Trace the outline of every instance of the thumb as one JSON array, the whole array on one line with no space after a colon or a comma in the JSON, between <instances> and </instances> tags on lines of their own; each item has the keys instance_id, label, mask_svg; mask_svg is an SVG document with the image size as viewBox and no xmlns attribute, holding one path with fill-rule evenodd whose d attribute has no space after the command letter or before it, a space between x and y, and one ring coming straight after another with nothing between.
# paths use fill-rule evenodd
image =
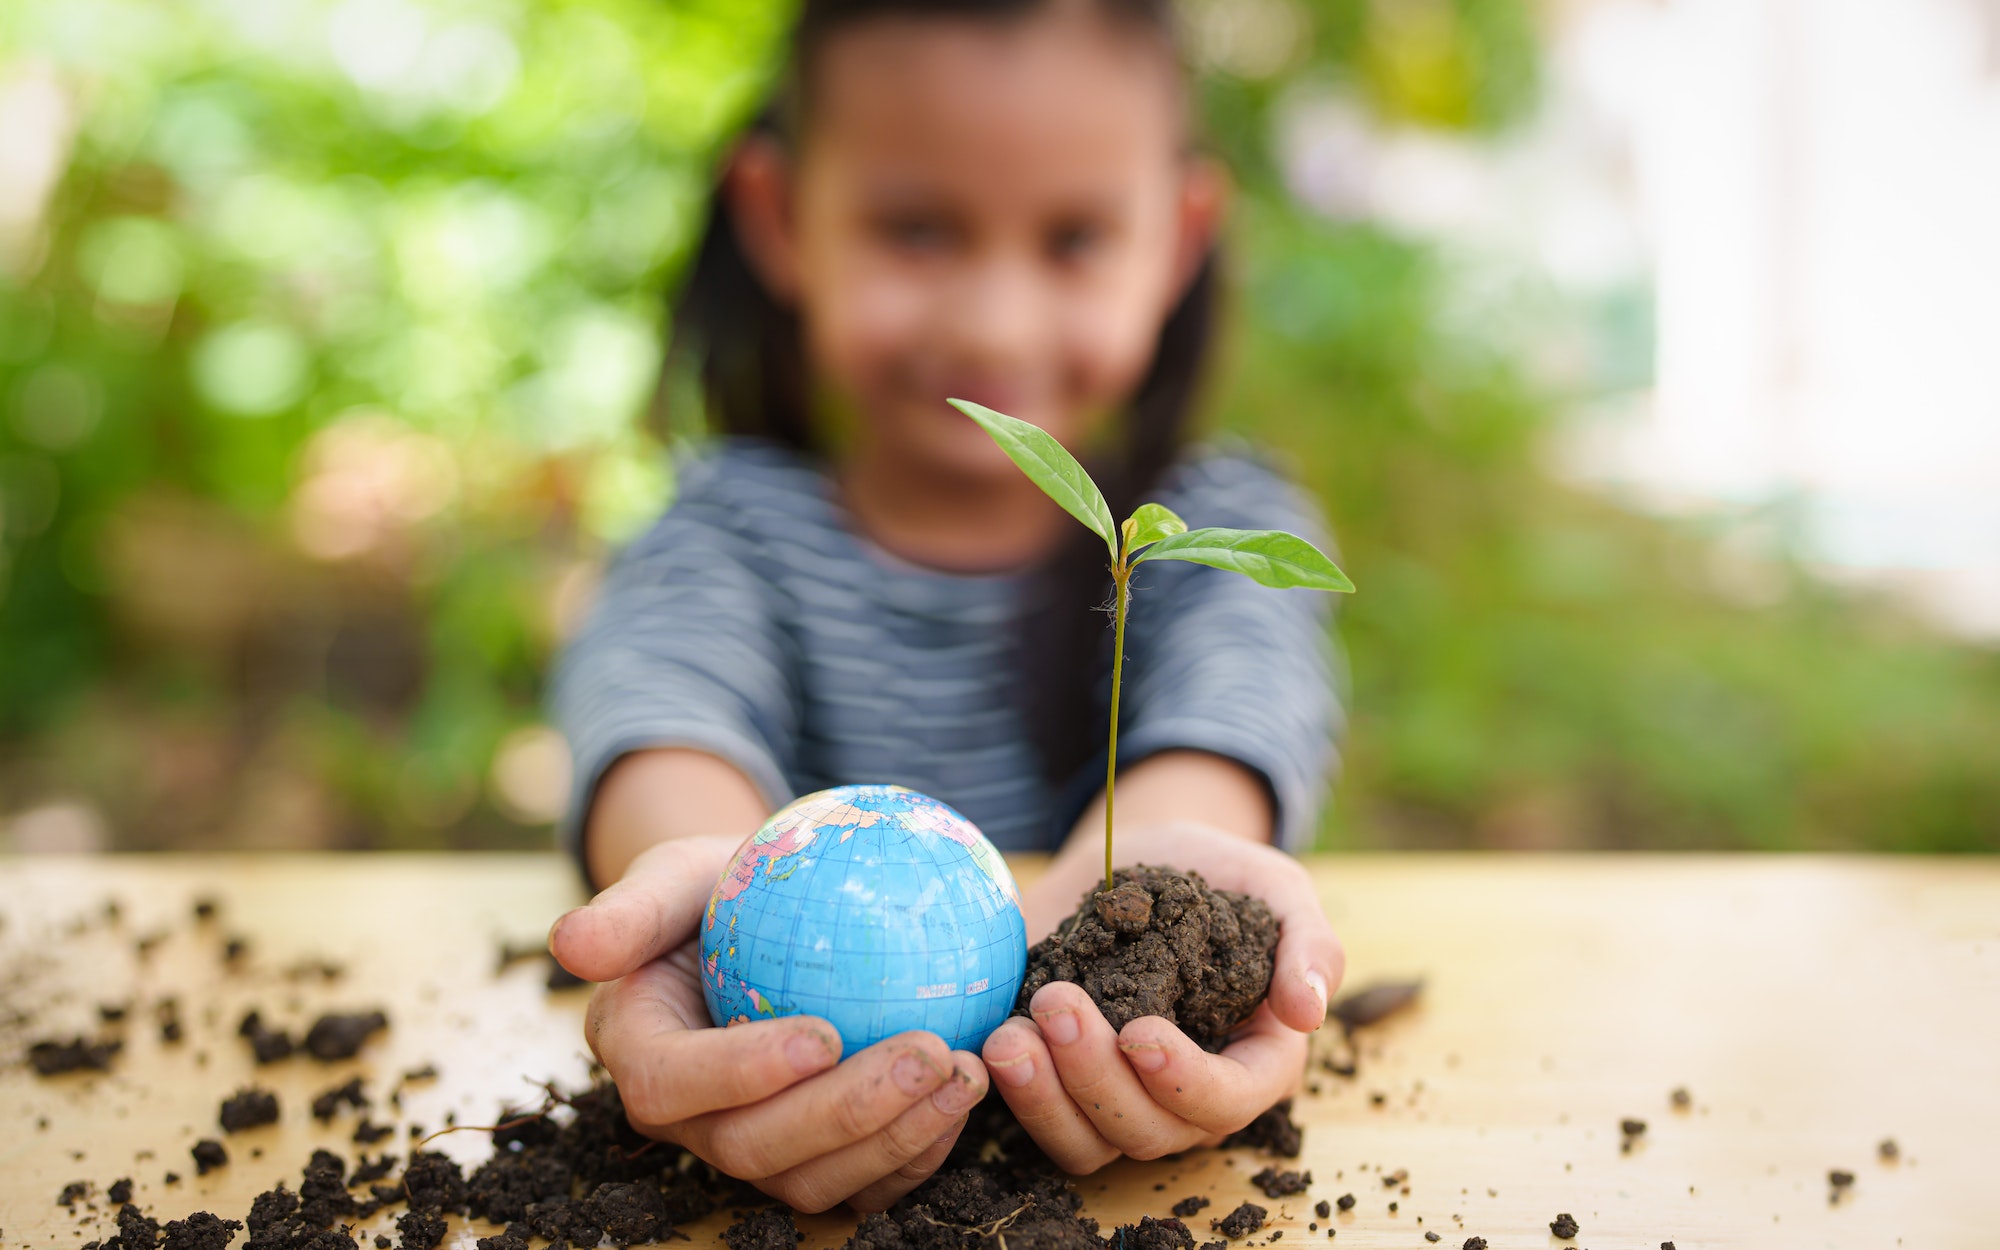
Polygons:
<instances>
[{"instance_id":1,"label":"thumb","mask_svg":"<svg viewBox=\"0 0 2000 1250\"><path fill-rule=\"evenodd\" d=\"M566 970L586 980L601 982L616 979L687 943L694 936L718 876L737 843L725 838L697 837L668 840L647 849L634 859L622 877L583 906L563 914L551 927L548 943L551 954Z\"/></svg>"}]
</instances>

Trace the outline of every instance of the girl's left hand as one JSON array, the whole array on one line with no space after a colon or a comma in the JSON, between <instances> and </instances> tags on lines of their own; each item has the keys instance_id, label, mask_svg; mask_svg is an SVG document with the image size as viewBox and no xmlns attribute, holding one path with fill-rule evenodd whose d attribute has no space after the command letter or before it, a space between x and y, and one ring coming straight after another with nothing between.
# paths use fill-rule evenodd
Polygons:
<instances>
[{"instance_id":1,"label":"girl's left hand","mask_svg":"<svg viewBox=\"0 0 2000 1250\"><path fill-rule=\"evenodd\" d=\"M1080 986L1060 981L1043 986L1029 1003L1033 1019L1011 1018L990 1036L981 1052L995 1087L1051 1160L1071 1174L1086 1174L1121 1156L1149 1159L1222 1140L1295 1089L1307 1058L1308 1034L1323 1025L1329 996L1341 980L1345 958L1303 865L1286 853L1207 826L1178 823L1119 832L1121 861L1155 863L1197 871L1214 887L1252 894L1268 903L1282 926L1268 998L1220 1054L1208 1054L1162 1017L1143 1017L1115 1031ZM1023 895L1031 933L1046 933L1073 908L1102 870L1073 845Z\"/></svg>"}]
</instances>

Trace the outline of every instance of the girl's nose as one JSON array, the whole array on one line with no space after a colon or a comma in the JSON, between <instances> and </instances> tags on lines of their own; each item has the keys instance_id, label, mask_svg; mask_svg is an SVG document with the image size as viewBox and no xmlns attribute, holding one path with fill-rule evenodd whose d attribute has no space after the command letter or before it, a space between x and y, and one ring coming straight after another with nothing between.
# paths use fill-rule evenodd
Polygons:
<instances>
[{"instance_id":1,"label":"girl's nose","mask_svg":"<svg viewBox=\"0 0 2000 1250\"><path fill-rule=\"evenodd\" d=\"M949 337L968 365L997 372L1022 368L1036 360L1051 329L1046 285L1033 264L1022 258L1002 255L982 258L969 266L958 300L949 311Z\"/></svg>"}]
</instances>

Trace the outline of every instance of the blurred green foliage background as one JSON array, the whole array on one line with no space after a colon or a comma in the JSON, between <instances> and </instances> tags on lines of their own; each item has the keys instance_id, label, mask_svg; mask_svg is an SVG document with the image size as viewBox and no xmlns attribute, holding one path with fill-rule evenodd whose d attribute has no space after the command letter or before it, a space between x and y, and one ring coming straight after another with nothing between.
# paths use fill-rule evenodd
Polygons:
<instances>
[{"instance_id":1,"label":"blurred green foliage background","mask_svg":"<svg viewBox=\"0 0 2000 1250\"><path fill-rule=\"evenodd\" d=\"M605 556L671 499L665 446L697 432L653 404L667 291L687 254L719 151L764 92L779 57L788 7L735 0L18 0L0 10L0 86L12 129L61 141L47 201L0 212L0 816L61 803L96 814L116 847L541 845L565 776L560 742L538 720L541 674ZM1775 562L1754 605L1731 591L1729 535L1640 516L1551 475L1541 449L1578 397L1536 381L1512 317L1466 317L1448 257L1369 225L1322 220L1294 204L1272 152L1273 108L1298 83L1337 83L1387 123L1497 136L1537 104L1537 29L1525 0L1255 0L1285 38L1249 37L1231 0L1192 0L1209 138L1240 178L1231 347L1214 395L1218 420L1285 450L1326 503L1361 593L1343 606L1355 691L1346 767L1322 841L1329 846L2000 848L2000 659Z\"/></svg>"}]
</instances>

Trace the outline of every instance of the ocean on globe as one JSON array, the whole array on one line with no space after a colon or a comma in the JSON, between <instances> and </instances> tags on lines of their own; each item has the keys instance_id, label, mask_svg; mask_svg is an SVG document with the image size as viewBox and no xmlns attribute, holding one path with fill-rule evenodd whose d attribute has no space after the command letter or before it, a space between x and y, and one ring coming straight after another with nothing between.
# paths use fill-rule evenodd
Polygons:
<instances>
[{"instance_id":1,"label":"ocean on globe","mask_svg":"<svg viewBox=\"0 0 2000 1250\"><path fill-rule=\"evenodd\" d=\"M800 1013L825 1018L840 1032L844 1056L908 1029L933 1031L955 1049L976 1050L1010 1013L1025 972L1027 944L1017 889L1001 856L972 822L941 801L899 785L845 785L800 797L777 812L736 851L711 897L702 925L703 984L710 1016L718 1026Z\"/></svg>"}]
</instances>

